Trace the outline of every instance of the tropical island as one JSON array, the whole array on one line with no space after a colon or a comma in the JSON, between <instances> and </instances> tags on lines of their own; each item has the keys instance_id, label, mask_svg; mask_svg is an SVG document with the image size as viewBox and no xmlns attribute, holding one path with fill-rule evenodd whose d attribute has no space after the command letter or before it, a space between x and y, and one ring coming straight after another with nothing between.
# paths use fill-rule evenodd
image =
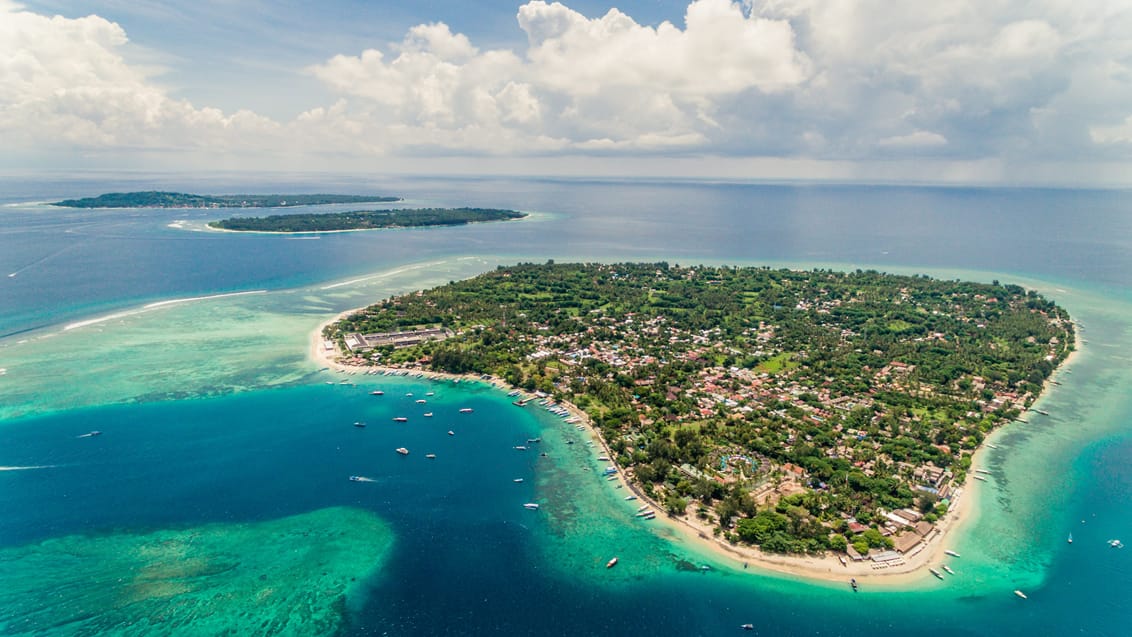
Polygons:
<instances>
[{"instance_id":1,"label":"tropical island","mask_svg":"<svg viewBox=\"0 0 1132 637\"><path fill-rule=\"evenodd\" d=\"M122 193L108 193L93 197L65 200L49 204L54 206L76 208L267 208L340 204L381 203L401 201L400 197L366 195L312 194L222 195L204 195L159 191L139 191Z\"/></svg>"},{"instance_id":2,"label":"tropical island","mask_svg":"<svg viewBox=\"0 0 1132 637\"><path fill-rule=\"evenodd\" d=\"M395 228L462 225L472 223L513 220L527 217L526 213L510 210L478 208L426 208L421 209L364 210L335 213L278 215L262 217L235 217L208 223L211 228L233 231L259 232L296 233Z\"/></svg>"},{"instance_id":3,"label":"tropical island","mask_svg":"<svg viewBox=\"0 0 1132 637\"><path fill-rule=\"evenodd\" d=\"M478 277L383 301L325 326L323 347L347 353L346 364L492 375L525 392L516 403L566 404L584 411L614 463L634 489L678 519L690 520L727 545L758 547L762 552L795 555L837 554L842 562L870 560L880 569L919 551L930 541L968 479L980 479L971 458L991 431L1025 414L1057 366L1075 349L1075 329L1066 311L1035 292L1011 285L948 281L859 270L848 272L645 264L555 264L503 266Z\"/></svg>"}]
</instances>

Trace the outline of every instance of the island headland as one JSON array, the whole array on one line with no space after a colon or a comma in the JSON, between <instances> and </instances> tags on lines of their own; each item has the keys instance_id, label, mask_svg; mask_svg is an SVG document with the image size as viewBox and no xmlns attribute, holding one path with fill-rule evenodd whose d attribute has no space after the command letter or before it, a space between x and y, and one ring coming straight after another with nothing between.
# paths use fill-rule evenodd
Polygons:
<instances>
[{"instance_id":1,"label":"island headland","mask_svg":"<svg viewBox=\"0 0 1132 637\"><path fill-rule=\"evenodd\" d=\"M338 316L312 336L312 355L342 369L410 370L427 376L480 378L517 393L516 405L540 404L596 436L611 479L623 480L635 495L688 539L731 560L810 578L834 580L875 575L921 578L924 567L943 558L945 537L975 510L972 500L986 472L978 465L985 438L1002 425L1024 419L1054 371L1076 350L1076 331L1067 311L1035 292L1011 285L948 281L859 270L852 272L670 265L666 263L547 264L509 266L466 280L394 298Z\"/></svg>"}]
</instances>

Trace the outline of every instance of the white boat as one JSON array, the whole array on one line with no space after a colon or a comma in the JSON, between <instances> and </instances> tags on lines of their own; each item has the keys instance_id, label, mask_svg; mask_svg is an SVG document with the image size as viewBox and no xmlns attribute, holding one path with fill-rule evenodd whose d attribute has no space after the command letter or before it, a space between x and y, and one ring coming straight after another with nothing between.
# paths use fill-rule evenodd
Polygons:
<instances>
[{"instance_id":1,"label":"white boat","mask_svg":"<svg viewBox=\"0 0 1132 637\"><path fill-rule=\"evenodd\" d=\"M630 495L623 498L627 501L635 500L638 497L634 495Z\"/></svg>"},{"instance_id":2,"label":"white boat","mask_svg":"<svg viewBox=\"0 0 1132 637\"><path fill-rule=\"evenodd\" d=\"M944 551L945 553L946 554L957 558L961 557L959 553L955 551L949 549Z\"/></svg>"},{"instance_id":3,"label":"white boat","mask_svg":"<svg viewBox=\"0 0 1132 637\"><path fill-rule=\"evenodd\" d=\"M519 446L514 446L513 449L523 451L527 450L527 448L526 446L518 445Z\"/></svg>"},{"instance_id":4,"label":"white boat","mask_svg":"<svg viewBox=\"0 0 1132 637\"><path fill-rule=\"evenodd\" d=\"M1124 546L1122 542L1118 539L1112 539L1108 541L1109 546L1115 548L1123 548Z\"/></svg>"},{"instance_id":5,"label":"white boat","mask_svg":"<svg viewBox=\"0 0 1132 637\"><path fill-rule=\"evenodd\" d=\"M977 480L985 482L986 480L987 482L987 478L981 475L976 474L972 476L972 477Z\"/></svg>"},{"instance_id":6,"label":"white boat","mask_svg":"<svg viewBox=\"0 0 1132 637\"><path fill-rule=\"evenodd\" d=\"M407 422L409 418L405 417L394 417L393 420L395 422Z\"/></svg>"},{"instance_id":7,"label":"white boat","mask_svg":"<svg viewBox=\"0 0 1132 637\"><path fill-rule=\"evenodd\" d=\"M934 576L941 580L945 579L944 578L943 574L941 573L937 570L933 568L929 568L929 572Z\"/></svg>"},{"instance_id":8,"label":"white boat","mask_svg":"<svg viewBox=\"0 0 1132 637\"><path fill-rule=\"evenodd\" d=\"M458 410L461 413L472 413L474 409L470 408L462 408Z\"/></svg>"},{"instance_id":9,"label":"white boat","mask_svg":"<svg viewBox=\"0 0 1132 637\"><path fill-rule=\"evenodd\" d=\"M942 567L944 571L951 575L955 575L955 572L947 565L943 565Z\"/></svg>"},{"instance_id":10,"label":"white boat","mask_svg":"<svg viewBox=\"0 0 1132 637\"><path fill-rule=\"evenodd\" d=\"M454 431L450 430L447 432L449 436L454 436Z\"/></svg>"},{"instance_id":11,"label":"white boat","mask_svg":"<svg viewBox=\"0 0 1132 637\"><path fill-rule=\"evenodd\" d=\"M376 390L369 393L372 395L375 396L381 396L385 393L381 390Z\"/></svg>"},{"instance_id":12,"label":"white boat","mask_svg":"<svg viewBox=\"0 0 1132 637\"><path fill-rule=\"evenodd\" d=\"M432 417L433 415L433 413L431 412L427 412L422 415L425 417Z\"/></svg>"},{"instance_id":13,"label":"white boat","mask_svg":"<svg viewBox=\"0 0 1132 637\"><path fill-rule=\"evenodd\" d=\"M1073 542L1073 537L1071 532L1068 536L1067 541L1067 543L1072 544Z\"/></svg>"},{"instance_id":14,"label":"white boat","mask_svg":"<svg viewBox=\"0 0 1132 637\"><path fill-rule=\"evenodd\" d=\"M521 483L525 480L522 478L516 478L512 480L515 483Z\"/></svg>"},{"instance_id":15,"label":"white boat","mask_svg":"<svg viewBox=\"0 0 1132 637\"><path fill-rule=\"evenodd\" d=\"M431 453L425 455L425 458L430 459L435 459L436 457L436 455Z\"/></svg>"},{"instance_id":16,"label":"white boat","mask_svg":"<svg viewBox=\"0 0 1132 637\"><path fill-rule=\"evenodd\" d=\"M1018 597L1022 599L1028 599L1026 595L1026 594L1019 590L1013 590L1014 594Z\"/></svg>"},{"instance_id":17,"label":"white boat","mask_svg":"<svg viewBox=\"0 0 1132 637\"><path fill-rule=\"evenodd\" d=\"M407 448L401 447L396 449L396 453L403 455L408 455L409 454L409 450Z\"/></svg>"},{"instance_id":18,"label":"white boat","mask_svg":"<svg viewBox=\"0 0 1132 637\"><path fill-rule=\"evenodd\" d=\"M424 399L419 399L415 401L418 404L425 404L427 401Z\"/></svg>"},{"instance_id":19,"label":"white boat","mask_svg":"<svg viewBox=\"0 0 1132 637\"><path fill-rule=\"evenodd\" d=\"M647 505L642 505L642 506L638 508L638 512L642 512L651 507L650 506L650 505L645 504Z\"/></svg>"},{"instance_id":20,"label":"white boat","mask_svg":"<svg viewBox=\"0 0 1132 637\"><path fill-rule=\"evenodd\" d=\"M614 557L608 561L606 565L606 568L611 568L617 564L618 562L618 557Z\"/></svg>"},{"instance_id":21,"label":"white boat","mask_svg":"<svg viewBox=\"0 0 1132 637\"><path fill-rule=\"evenodd\" d=\"M524 503L523 507L529 510L538 510L540 505L536 503Z\"/></svg>"}]
</instances>

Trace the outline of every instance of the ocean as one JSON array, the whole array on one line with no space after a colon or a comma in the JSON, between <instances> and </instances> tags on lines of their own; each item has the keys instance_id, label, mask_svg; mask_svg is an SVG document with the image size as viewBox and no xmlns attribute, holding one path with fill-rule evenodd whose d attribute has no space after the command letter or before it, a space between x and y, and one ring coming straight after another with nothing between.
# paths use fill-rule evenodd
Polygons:
<instances>
[{"instance_id":1,"label":"ocean","mask_svg":"<svg viewBox=\"0 0 1132 637\"><path fill-rule=\"evenodd\" d=\"M1132 549L1112 548L1108 539L1132 540L1132 400L1132 194L1127 191L540 179L384 177L99 175L0 180L0 552L0 635L290 634L413 635L423 634L720 635L752 622L758 635L1125 635L1132 615ZM516 409L505 394L482 384L332 373L307 359L310 333L330 316L390 295L445 283L510 263L547 260L644 261L877 270L1019 284L1037 289L1066 307L1081 324L1082 352L1041 401L1046 412L997 432L976 518L949 541L956 575L898 586L865 577L857 594L845 584L800 581L732 563L676 539L661 525L638 520L621 490L600 478L601 464L582 433L542 410ZM215 210L60 210L40 202L113 191L151 189L209 193L332 192L402 195L408 205L502 207L532 212L526 221L458 227L296 236L239 235L204 230Z\"/></svg>"}]
</instances>

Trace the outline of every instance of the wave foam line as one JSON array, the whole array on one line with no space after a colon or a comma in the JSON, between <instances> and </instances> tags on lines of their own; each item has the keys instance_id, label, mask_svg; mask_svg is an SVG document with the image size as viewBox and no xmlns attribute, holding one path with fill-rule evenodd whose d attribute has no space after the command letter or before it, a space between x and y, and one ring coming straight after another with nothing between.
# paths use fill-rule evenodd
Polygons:
<instances>
[{"instance_id":1,"label":"wave foam line","mask_svg":"<svg viewBox=\"0 0 1132 637\"><path fill-rule=\"evenodd\" d=\"M327 290L346 286L371 280L384 278L411 271L442 264L447 261L441 260L437 261L410 265L379 273L328 285L318 288L321 290Z\"/></svg>"},{"instance_id":2,"label":"wave foam line","mask_svg":"<svg viewBox=\"0 0 1132 637\"><path fill-rule=\"evenodd\" d=\"M203 296L169 300L156 302L145 305L142 309L151 309L176 304L206 300L266 293L268 290L257 290L253 291L249 291Z\"/></svg>"},{"instance_id":3,"label":"wave foam line","mask_svg":"<svg viewBox=\"0 0 1132 637\"><path fill-rule=\"evenodd\" d=\"M151 303L144 306L140 309L115 313L101 317L74 322L63 327L63 331L69 331L75 329L135 315L170 305L184 303L238 296L267 293L267 289L251 291L230 293L168 300Z\"/></svg>"}]
</instances>

